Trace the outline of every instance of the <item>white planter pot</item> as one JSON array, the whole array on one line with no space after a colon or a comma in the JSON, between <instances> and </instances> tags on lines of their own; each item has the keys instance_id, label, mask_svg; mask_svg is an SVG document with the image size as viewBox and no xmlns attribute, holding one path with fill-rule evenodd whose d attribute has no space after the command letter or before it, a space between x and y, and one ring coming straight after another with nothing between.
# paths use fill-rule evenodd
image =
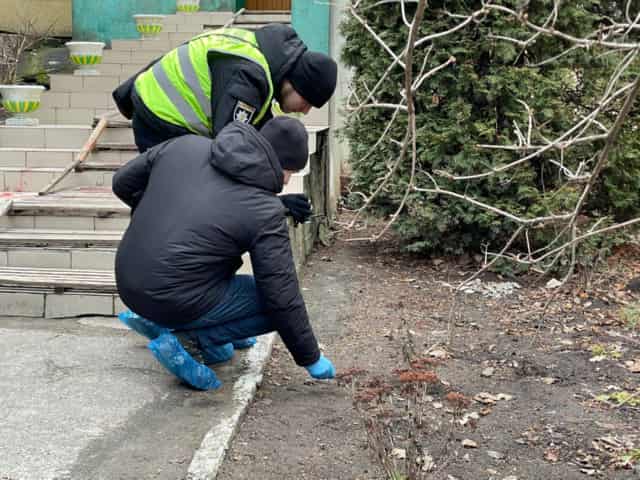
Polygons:
<instances>
[{"instance_id":1,"label":"white planter pot","mask_svg":"<svg viewBox=\"0 0 640 480\"><path fill-rule=\"evenodd\" d=\"M132 17L135 19L137 31L141 34L143 39L149 39L158 38L158 34L162 31L165 15L145 14L139 14Z\"/></svg>"},{"instance_id":2,"label":"white planter pot","mask_svg":"<svg viewBox=\"0 0 640 480\"><path fill-rule=\"evenodd\" d=\"M105 44L101 42L75 42L74 41L64 43L70 52L70 57L73 63L79 67L74 71L74 75L99 75L99 71L94 67L102 62L103 55L103 51Z\"/></svg>"},{"instance_id":3,"label":"white planter pot","mask_svg":"<svg viewBox=\"0 0 640 480\"><path fill-rule=\"evenodd\" d=\"M39 123L38 119L29 117L28 114L35 111L39 108L41 100L41 95L45 87L37 85L0 85L0 94L2 97L2 107L14 116L6 120L6 125L13 126L37 126Z\"/></svg>"},{"instance_id":4,"label":"white planter pot","mask_svg":"<svg viewBox=\"0 0 640 480\"><path fill-rule=\"evenodd\" d=\"M176 0L177 11L183 13L191 13L199 11L200 7L200 0Z\"/></svg>"}]
</instances>

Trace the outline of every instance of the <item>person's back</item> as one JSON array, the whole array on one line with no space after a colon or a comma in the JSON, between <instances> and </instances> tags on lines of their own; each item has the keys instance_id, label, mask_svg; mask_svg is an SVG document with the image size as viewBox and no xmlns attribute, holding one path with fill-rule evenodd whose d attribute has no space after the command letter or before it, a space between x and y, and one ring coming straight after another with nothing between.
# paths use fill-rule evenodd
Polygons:
<instances>
[{"instance_id":1,"label":"person's back","mask_svg":"<svg viewBox=\"0 0 640 480\"><path fill-rule=\"evenodd\" d=\"M280 189L269 158L253 128L242 124L236 124L214 143L207 138L190 135L168 141L147 153L145 163L150 173L144 195L135 209L130 227L123 237L116 260L116 273L123 300L138 313L166 326L172 327L189 322L210 309L224 293L229 281L241 264L240 256L251 248L252 242L261 228L276 216L284 217L284 208L276 196Z\"/></svg>"},{"instance_id":2,"label":"person's back","mask_svg":"<svg viewBox=\"0 0 640 480\"><path fill-rule=\"evenodd\" d=\"M116 255L116 281L120 297L131 310L120 317L129 327L152 340L149 347L163 365L182 380L199 389L217 388L220 384L212 370L193 359L183 346L192 344L206 365L228 360L236 348L248 348L255 342L255 336L274 331L278 332L297 363L305 367L314 378L327 378L335 374L334 366L321 354L311 327L297 280L284 209L277 196L292 173L303 168L308 158L307 135L304 125L291 118L279 117L268 122L259 133L251 126L236 122L224 128L215 140L189 135L168 141L142 154L121 168L113 178L113 192L133 209L133 216ZM254 276L235 274L241 263L240 255L250 252Z\"/></svg>"}]
</instances>

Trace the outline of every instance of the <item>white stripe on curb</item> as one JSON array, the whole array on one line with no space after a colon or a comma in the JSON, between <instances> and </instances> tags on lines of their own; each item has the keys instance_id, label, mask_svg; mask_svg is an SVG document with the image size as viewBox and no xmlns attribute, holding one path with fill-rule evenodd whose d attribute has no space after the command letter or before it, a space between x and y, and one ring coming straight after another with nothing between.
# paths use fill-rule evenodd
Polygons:
<instances>
[{"instance_id":1,"label":"white stripe on curb","mask_svg":"<svg viewBox=\"0 0 640 480\"><path fill-rule=\"evenodd\" d=\"M235 406L233 414L222 419L209 430L193 457L187 473L187 480L214 480L222 463L240 422L262 379L262 373L270 354L275 337L275 333L258 337L258 342L247 351L246 360L248 364L246 373L241 376L235 383L233 387L233 402Z\"/></svg>"}]
</instances>

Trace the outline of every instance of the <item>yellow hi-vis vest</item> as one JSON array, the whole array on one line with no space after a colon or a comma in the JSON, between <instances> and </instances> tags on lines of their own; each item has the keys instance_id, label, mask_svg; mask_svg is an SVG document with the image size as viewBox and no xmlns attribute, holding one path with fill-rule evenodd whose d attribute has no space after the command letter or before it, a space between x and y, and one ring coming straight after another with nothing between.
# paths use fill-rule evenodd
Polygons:
<instances>
[{"instance_id":1,"label":"yellow hi-vis vest","mask_svg":"<svg viewBox=\"0 0 640 480\"><path fill-rule=\"evenodd\" d=\"M257 124L270 107L274 91L269 67L266 58L259 49L254 32L233 28L223 28L203 33L168 53L151 68L139 75L135 82L136 92L149 110L159 118L169 123L183 127L197 134L210 137L212 133L211 88L212 83L207 58L211 52L224 56L236 56L254 62L264 70L268 83L269 95L252 120L252 124Z\"/></svg>"}]
</instances>

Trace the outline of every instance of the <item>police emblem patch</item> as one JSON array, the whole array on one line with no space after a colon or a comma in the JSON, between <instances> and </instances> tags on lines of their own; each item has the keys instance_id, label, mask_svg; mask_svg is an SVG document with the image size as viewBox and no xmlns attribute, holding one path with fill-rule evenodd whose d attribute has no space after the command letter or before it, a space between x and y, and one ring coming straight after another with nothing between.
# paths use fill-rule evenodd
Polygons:
<instances>
[{"instance_id":1,"label":"police emblem patch","mask_svg":"<svg viewBox=\"0 0 640 480\"><path fill-rule=\"evenodd\" d=\"M245 123L250 123L255 113L256 109L250 105L242 101L238 101L234 109L233 114L233 120Z\"/></svg>"}]
</instances>

